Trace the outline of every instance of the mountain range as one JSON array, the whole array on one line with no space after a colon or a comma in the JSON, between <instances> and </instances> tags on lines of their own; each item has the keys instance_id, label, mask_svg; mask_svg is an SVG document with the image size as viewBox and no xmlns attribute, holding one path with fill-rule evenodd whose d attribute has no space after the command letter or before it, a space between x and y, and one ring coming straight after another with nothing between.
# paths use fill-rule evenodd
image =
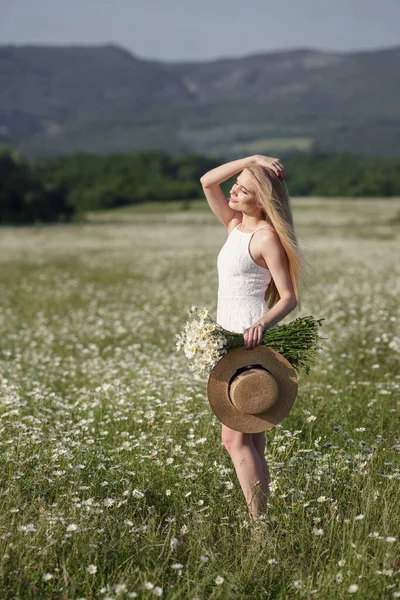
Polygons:
<instances>
[{"instance_id":1,"label":"mountain range","mask_svg":"<svg viewBox=\"0 0 400 600\"><path fill-rule=\"evenodd\" d=\"M282 156L296 152L343 152L387 156L400 155L400 46L375 50L351 52L325 51L303 48L203 61L166 62L142 59L114 43L100 46L79 46L0 45L0 143L11 145L28 157L63 155L78 151L100 154L158 149L173 154L190 153L221 154L231 158L257 153Z\"/></svg>"}]
</instances>

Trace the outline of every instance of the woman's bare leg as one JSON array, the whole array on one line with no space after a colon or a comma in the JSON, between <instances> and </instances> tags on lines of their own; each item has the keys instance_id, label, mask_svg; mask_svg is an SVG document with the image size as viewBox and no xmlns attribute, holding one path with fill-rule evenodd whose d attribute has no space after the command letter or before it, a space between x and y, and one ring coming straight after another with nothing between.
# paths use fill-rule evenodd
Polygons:
<instances>
[{"instance_id":1,"label":"woman's bare leg","mask_svg":"<svg viewBox=\"0 0 400 600\"><path fill-rule=\"evenodd\" d=\"M253 433L252 436L253 443L260 457L262 465L264 477L262 483L262 488L268 498L270 494L269 486L270 482L270 473L269 469L268 464L265 458L265 435L263 431L259 433Z\"/></svg>"},{"instance_id":2,"label":"woman's bare leg","mask_svg":"<svg viewBox=\"0 0 400 600\"><path fill-rule=\"evenodd\" d=\"M261 458L253 443L252 434L235 431L222 424L222 440L225 447L231 457L243 492L245 497L250 516L255 520L265 513L267 496L265 492L265 477Z\"/></svg>"}]
</instances>

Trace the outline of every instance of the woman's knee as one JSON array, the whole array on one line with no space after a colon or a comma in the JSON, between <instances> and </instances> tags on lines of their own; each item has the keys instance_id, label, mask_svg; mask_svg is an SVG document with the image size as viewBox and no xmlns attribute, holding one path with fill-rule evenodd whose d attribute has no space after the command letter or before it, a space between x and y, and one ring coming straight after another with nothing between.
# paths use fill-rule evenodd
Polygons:
<instances>
[{"instance_id":1,"label":"woman's knee","mask_svg":"<svg viewBox=\"0 0 400 600\"><path fill-rule=\"evenodd\" d=\"M252 434L240 432L231 429L223 425L222 428L222 442L225 448L229 454L239 449L244 446L252 444Z\"/></svg>"}]
</instances>

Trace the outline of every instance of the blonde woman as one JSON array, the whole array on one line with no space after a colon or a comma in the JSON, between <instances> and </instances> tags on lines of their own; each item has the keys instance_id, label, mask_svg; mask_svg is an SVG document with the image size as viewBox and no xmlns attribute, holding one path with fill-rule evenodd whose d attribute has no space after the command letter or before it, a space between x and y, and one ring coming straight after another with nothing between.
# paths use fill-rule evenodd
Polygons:
<instances>
[{"instance_id":1,"label":"blonde woman","mask_svg":"<svg viewBox=\"0 0 400 600\"><path fill-rule=\"evenodd\" d=\"M228 330L244 333L245 347L250 349L260 344L263 332L277 324L300 304L298 283L303 274L306 262L300 253L294 227L290 201L284 178L284 167L279 159L260 155L256 155L226 163L209 171L200 179L205 196L211 209L227 230L228 237L218 256L217 262L219 283L218 292L217 322ZM232 459L247 505L253 526L264 513L269 495L270 473L265 457L265 439L264 432L252 434L235 431L222 424L222 442ZM237 174L227 200L219 184Z\"/></svg>"}]
</instances>

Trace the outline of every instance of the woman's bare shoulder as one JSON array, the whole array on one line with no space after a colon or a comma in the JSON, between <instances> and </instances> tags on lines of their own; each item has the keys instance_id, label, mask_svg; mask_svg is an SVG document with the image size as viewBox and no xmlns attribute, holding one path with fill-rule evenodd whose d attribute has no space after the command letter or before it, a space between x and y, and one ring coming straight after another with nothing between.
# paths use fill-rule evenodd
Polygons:
<instances>
[{"instance_id":1,"label":"woman's bare shoulder","mask_svg":"<svg viewBox=\"0 0 400 600\"><path fill-rule=\"evenodd\" d=\"M269 226L262 229L258 232L257 240L261 246L266 244L270 245L281 245L280 237L273 226Z\"/></svg>"},{"instance_id":2,"label":"woman's bare shoulder","mask_svg":"<svg viewBox=\"0 0 400 600\"><path fill-rule=\"evenodd\" d=\"M279 240L279 236L274 227L270 224L267 224L269 225L262 229L260 231L261 236L263 236L271 238L275 237L276 238Z\"/></svg>"},{"instance_id":3,"label":"woman's bare shoulder","mask_svg":"<svg viewBox=\"0 0 400 600\"><path fill-rule=\"evenodd\" d=\"M254 240L254 248L261 253L269 248L277 247L282 245L278 234L273 226L269 224L269 226L261 229L253 236Z\"/></svg>"}]
</instances>

